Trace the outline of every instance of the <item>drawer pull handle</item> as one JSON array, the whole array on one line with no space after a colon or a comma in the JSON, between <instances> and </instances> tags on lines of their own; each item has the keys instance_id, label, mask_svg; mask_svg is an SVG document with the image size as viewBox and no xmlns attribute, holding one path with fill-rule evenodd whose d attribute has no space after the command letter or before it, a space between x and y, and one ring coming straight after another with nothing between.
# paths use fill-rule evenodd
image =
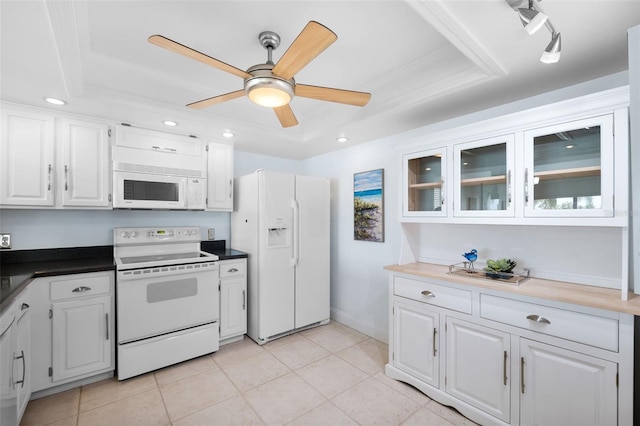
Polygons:
<instances>
[{"instance_id":1,"label":"drawer pull handle","mask_svg":"<svg viewBox=\"0 0 640 426\"><path fill-rule=\"evenodd\" d=\"M91 289L90 287L82 286L81 286L72 290L72 292L81 293L88 291L92 290Z\"/></svg>"},{"instance_id":2,"label":"drawer pull handle","mask_svg":"<svg viewBox=\"0 0 640 426\"><path fill-rule=\"evenodd\" d=\"M526 318L532 321L533 321L544 324L551 324L549 320L539 315L537 315L531 314L533 315L528 315Z\"/></svg>"},{"instance_id":3,"label":"drawer pull handle","mask_svg":"<svg viewBox=\"0 0 640 426\"><path fill-rule=\"evenodd\" d=\"M233 273L238 272L238 269L236 268L232 268L228 270L229 273Z\"/></svg>"},{"instance_id":4,"label":"drawer pull handle","mask_svg":"<svg viewBox=\"0 0 640 426\"><path fill-rule=\"evenodd\" d=\"M429 298L434 298L436 297L434 293L430 291L426 290L425 290L421 292L421 294Z\"/></svg>"},{"instance_id":5,"label":"drawer pull handle","mask_svg":"<svg viewBox=\"0 0 640 426\"><path fill-rule=\"evenodd\" d=\"M22 303L21 307L21 311L22 311L26 310L30 308L30 305L26 303Z\"/></svg>"}]
</instances>

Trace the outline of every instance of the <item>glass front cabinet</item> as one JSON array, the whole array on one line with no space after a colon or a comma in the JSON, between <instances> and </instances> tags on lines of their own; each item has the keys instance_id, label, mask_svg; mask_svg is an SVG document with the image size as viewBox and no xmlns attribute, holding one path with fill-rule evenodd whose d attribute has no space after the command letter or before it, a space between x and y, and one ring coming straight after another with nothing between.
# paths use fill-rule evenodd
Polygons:
<instances>
[{"instance_id":1,"label":"glass front cabinet","mask_svg":"<svg viewBox=\"0 0 640 426\"><path fill-rule=\"evenodd\" d=\"M524 136L525 158L524 183L524 215L530 217L613 217L614 180L613 173L613 115L611 114L525 131Z\"/></svg>"},{"instance_id":2,"label":"glass front cabinet","mask_svg":"<svg viewBox=\"0 0 640 426\"><path fill-rule=\"evenodd\" d=\"M514 217L514 212L512 176L513 172L513 155L514 135L505 135L497 137L459 144L454 146L454 200L453 204L454 216L463 217Z\"/></svg>"},{"instance_id":3,"label":"glass front cabinet","mask_svg":"<svg viewBox=\"0 0 640 426\"><path fill-rule=\"evenodd\" d=\"M446 159L446 148L429 150L405 155L403 163L406 189L403 196L403 215L408 217L415 216L447 216L445 189Z\"/></svg>"}]
</instances>

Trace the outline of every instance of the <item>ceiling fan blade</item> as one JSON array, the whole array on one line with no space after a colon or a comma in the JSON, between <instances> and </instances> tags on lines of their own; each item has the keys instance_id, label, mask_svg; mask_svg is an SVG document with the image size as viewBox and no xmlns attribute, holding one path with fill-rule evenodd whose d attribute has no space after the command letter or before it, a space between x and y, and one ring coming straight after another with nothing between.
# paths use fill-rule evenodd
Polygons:
<instances>
[{"instance_id":1,"label":"ceiling fan blade","mask_svg":"<svg viewBox=\"0 0 640 426\"><path fill-rule=\"evenodd\" d=\"M196 109L200 109L214 105L220 103L238 98L244 96L245 93L244 90L239 90L233 92L209 98L199 101L188 104L187 107Z\"/></svg>"},{"instance_id":2,"label":"ceiling fan blade","mask_svg":"<svg viewBox=\"0 0 640 426\"><path fill-rule=\"evenodd\" d=\"M167 38L160 35L152 35L147 39L150 43L195 60L208 65L230 73L242 78L246 78L251 77L251 75L240 69L218 60L205 54L193 49Z\"/></svg>"},{"instance_id":3,"label":"ceiling fan blade","mask_svg":"<svg viewBox=\"0 0 640 426\"><path fill-rule=\"evenodd\" d=\"M295 95L301 97L346 104L357 106L365 106L371 98L371 93L354 91L309 85L296 84L295 89Z\"/></svg>"},{"instance_id":4,"label":"ceiling fan blade","mask_svg":"<svg viewBox=\"0 0 640 426\"><path fill-rule=\"evenodd\" d=\"M272 70L273 73L285 79L289 79L337 40L337 35L325 26L314 21L310 21L286 51Z\"/></svg>"},{"instance_id":5,"label":"ceiling fan blade","mask_svg":"<svg viewBox=\"0 0 640 426\"><path fill-rule=\"evenodd\" d=\"M285 128L294 126L298 124L298 122L289 104L287 104L280 107L273 108L283 128Z\"/></svg>"}]
</instances>

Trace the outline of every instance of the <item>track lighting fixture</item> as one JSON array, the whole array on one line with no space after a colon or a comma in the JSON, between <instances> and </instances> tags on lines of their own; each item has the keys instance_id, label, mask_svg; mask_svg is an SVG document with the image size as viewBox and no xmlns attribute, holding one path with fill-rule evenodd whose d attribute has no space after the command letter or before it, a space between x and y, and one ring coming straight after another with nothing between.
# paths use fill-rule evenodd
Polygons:
<instances>
[{"instance_id":1,"label":"track lighting fixture","mask_svg":"<svg viewBox=\"0 0 640 426\"><path fill-rule=\"evenodd\" d=\"M531 35L540 29L544 24L551 33L551 41L545 49L540 59L541 62L549 64L559 62L561 51L561 37L559 32L554 28L547 15L542 12L537 4L540 0L505 0L513 10L517 12L521 21L527 32Z\"/></svg>"},{"instance_id":2,"label":"track lighting fixture","mask_svg":"<svg viewBox=\"0 0 640 426\"><path fill-rule=\"evenodd\" d=\"M538 10L534 9L533 0L529 0L528 8L518 8L518 13L521 21L527 32L531 35L538 31L545 23L548 19L548 16Z\"/></svg>"}]
</instances>

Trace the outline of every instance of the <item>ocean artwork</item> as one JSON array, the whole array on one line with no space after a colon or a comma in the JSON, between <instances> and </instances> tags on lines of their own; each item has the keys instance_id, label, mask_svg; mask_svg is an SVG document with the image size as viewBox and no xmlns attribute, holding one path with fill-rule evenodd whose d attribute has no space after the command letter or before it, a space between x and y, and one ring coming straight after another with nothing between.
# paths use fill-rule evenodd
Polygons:
<instances>
[{"instance_id":1,"label":"ocean artwork","mask_svg":"<svg viewBox=\"0 0 640 426\"><path fill-rule=\"evenodd\" d=\"M362 241L384 242L384 169L378 169L354 174L354 239Z\"/></svg>"}]
</instances>

